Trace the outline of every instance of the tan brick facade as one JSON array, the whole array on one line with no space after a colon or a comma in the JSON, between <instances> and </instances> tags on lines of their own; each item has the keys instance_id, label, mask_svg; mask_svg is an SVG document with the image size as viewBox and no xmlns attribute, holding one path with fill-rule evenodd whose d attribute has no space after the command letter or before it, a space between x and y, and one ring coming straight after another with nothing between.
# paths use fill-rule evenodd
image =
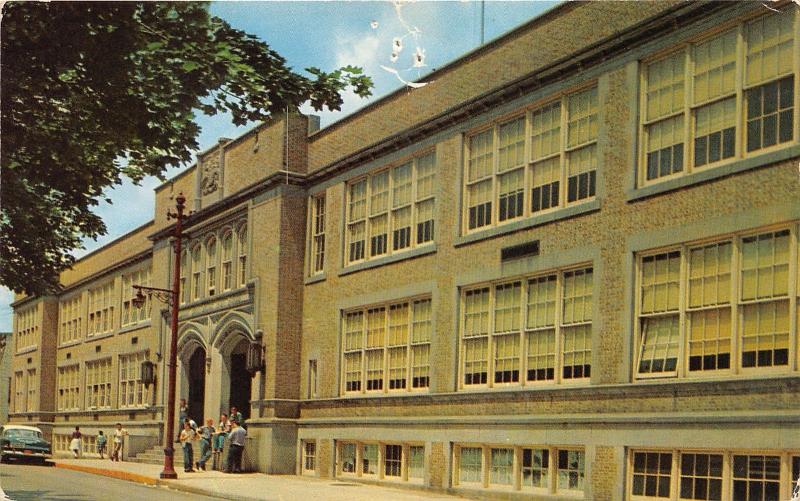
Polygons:
<instances>
[{"instance_id":1,"label":"tan brick facade","mask_svg":"<svg viewBox=\"0 0 800 501\"><path fill-rule=\"evenodd\" d=\"M42 382L41 406L33 413L15 410L13 384L11 420L38 422L63 435L78 423L91 434L119 419L138 437L132 455L157 443L163 432L165 362L169 331L165 305L152 300L149 318L134 322L125 318L125 277L149 267L151 286L169 288L173 261L166 211L182 191L195 211L188 221L179 339L179 394L190 400L191 413L215 418L232 405L245 406L254 466L261 471L390 483L496 499L680 499L700 476L710 485L701 498L733 500L749 489L762 488L786 498L800 458L796 429L800 412L800 224L799 129L800 15L792 4L776 15L755 4L658 2L647 5L570 2L432 74L429 87L393 94L317 133L311 117L279 117L197 155L199 164L156 189L155 221L88 256L63 274L64 292L57 298L18 298L16 312L40 304L35 323L44 339L58 339L60 302L82 297L81 339L61 344L44 342L15 355L11 375L37 366ZM735 103L731 127L701 136L703 114L717 105L690 97L700 82L706 40L733 32L731 90L719 102ZM125 364L141 352L158 365L156 385L122 405L123 381L138 389ZM677 96L667 117L650 118L662 58L684 57L668 88ZM87 393L106 391L86 382L88 363L111 356L109 405L87 409ZM675 143L654 142L660 126L683 119L687 125ZM755 461L779 472L776 478L757 479L740 466ZM91 337L86 323L102 319L109 304L111 324ZM302 466L304 442L315 442L313 473ZM769 56L772 43L791 58L749 69ZM540 155L544 133L561 137L554 152ZM77 363L80 368L78 385L58 371ZM245 363L259 351L264 364L250 376ZM92 292L112 282L111 303ZM547 182L539 180L546 161L558 174ZM475 137L490 130L491 147L484 151ZM525 158L512 166L513 147L520 148ZM479 199L481 182L490 187L487 200ZM707 167L701 155L722 155Z\"/></svg>"}]
</instances>

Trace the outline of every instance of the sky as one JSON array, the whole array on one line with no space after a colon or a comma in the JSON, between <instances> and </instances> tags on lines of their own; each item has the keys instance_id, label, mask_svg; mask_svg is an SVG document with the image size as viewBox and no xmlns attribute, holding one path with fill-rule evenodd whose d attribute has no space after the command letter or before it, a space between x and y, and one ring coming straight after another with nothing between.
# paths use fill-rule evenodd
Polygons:
<instances>
[{"instance_id":1,"label":"sky","mask_svg":"<svg viewBox=\"0 0 800 501\"><path fill-rule=\"evenodd\" d=\"M344 93L342 111L316 111L305 105L301 111L319 115L323 128L405 85L400 81L424 81L427 74L481 45L481 1L405 1L401 2L323 1L309 2L291 1L244 2L211 2L211 13L228 21L232 26L257 36L283 56L294 70L300 72L309 66L328 71L347 65L359 66L374 80L371 98L361 99L350 92ZM95 211L107 224L108 234L97 240L84 240L83 249L76 249L73 254L78 258L160 215L153 215L154 188L162 182L156 178L147 178L138 187L129 181L106 192L113 204L102 203ZM484 5L484 40L488 42L551 8L559 2L521 1L486 1ZM198 142L202 150L214 145L219 137L235 138L254 126L235 127L225 115L210 117L200 115L195 118L202 129ZM11 331L13 292L0 286L0 332ZM413 68L416 47L424 51L423 67ZM400 38L402 47L395 62L391 59L394 38ZM165 176L171 177L186 167L169 170ZM399 76L382 69L382 65L398 70Z\"/></svg>"}]
</instances>

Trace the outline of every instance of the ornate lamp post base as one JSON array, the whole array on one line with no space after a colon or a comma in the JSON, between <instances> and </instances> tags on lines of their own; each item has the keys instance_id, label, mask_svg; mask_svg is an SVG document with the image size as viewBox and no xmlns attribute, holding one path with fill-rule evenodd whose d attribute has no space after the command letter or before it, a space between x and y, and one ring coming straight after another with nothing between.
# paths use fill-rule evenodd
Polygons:
<instances>
[{"instance_id":1,"label":"ornate lamp post base","mask_svg":"<svg viewBox=\"0 0 800 501\"><path fill-rule=\"evenodd\" d=\"M177 473L174 469L174 449L172 446L168 446L168 447L164 449L164 455L165 459L164 463L164 467L160 475L160 479L177 479L178 477Z\"/></svg>"}]
</instances>

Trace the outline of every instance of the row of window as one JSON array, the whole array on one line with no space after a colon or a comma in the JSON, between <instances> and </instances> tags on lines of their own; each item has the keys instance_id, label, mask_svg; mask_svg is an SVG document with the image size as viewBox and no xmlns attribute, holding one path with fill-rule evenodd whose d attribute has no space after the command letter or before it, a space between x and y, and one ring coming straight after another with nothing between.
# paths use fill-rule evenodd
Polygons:
<instances>
[{"instance_id":1,"label":"row of window","mask_svg":"<svg viewBox=\"0 0 800 501\"><path fill-rule=\"evenodd\" d=\"M112 362L112 357L84 363L83 384L84 391L81 395L81 363L59 367L57 375L57 391L56 408L60 411L68 411L84 409L112 409L112 386L114 382ZM141 382L141 363L149 358L147 351L119 356L118 362L117 395L117 408L133 408L145 406L150 403L150 389Z\"/></svg>"},{"instance_id":2,"label":"row of window","mask_svg":"<svg viewBox=\"0 0 800 501\"><path fill-rule=\"evenodd\" d=\"M797 63L794 53L794 39L796 35L796 8L739 24L713 36L685 46L667 56L647 64L642 73L641 133L644 139L641 161L640 183L644 184L682 175L795 140Z\"/></svg>"},{"instance_id":3,"label":"row of window","mask_svg":"<svg viewBox=\"0 0 800 501\"><path fill-rule=\"evenodd\" d=\"M37 377L37 371L34 367L29 369L15 372L14 377L14 412L33 412L38 411L39 402L37 397L39 384Z\"/></svg>"},{"instance_id":4,"label":"row of window","mask_svg":"<svg viewBox=\"0 0 800 501\"><path fill-rule=\"evenodd\" d=\"M384 169L349 183L348 188L346 216L346 263L350 264L407 250L434 241L434 222L436 171L435 153L432 152L390 169ZM312 203L312 221L324 225L324 217L320 222L319 215L320 206ZM318 235L320 228L315 225L310 228ZM316 256L319 249L315 248L312 255Z\"/></svg>"},{"instance_id":5,"label":"row of window","mask_svg":"<svg viewBox=\"0 0 800 501\"><path fill-rule=\"evenodd\" d=\"M38 319L39 306L38 304L15 313L16 323L16 352L36 346L38 339L39 326Z\"/></svg>"},{"instance_id":6,"label":"row of window","mask_svg":"<svg viewBox=\"0 0 800 501\"><path fill-rule=\"evenodd\" d=\"M641 255L638 262L637 340L636 374L640 377L660 377L742 372L790 367L797 327L792 331L792 318L797 318L797 277L800 272L797 258L798 240L795 227L755 233L746 233L691 245L683 245Z\"/></svg>"},{"instance_id":7,"label":"row of window","mask_svg":"<svg viewBox=\"0 0 800 501\"><path fill-rule=\"evenodd\" d=\"M640 378L735 374L769 370L792 370L800 315L800 250L797 224L747 232L638 254L636 279L635 375ZM588 381L591 375L594 287L593 268L578 266L463 288L461 292L459 335L459 389L501 387ZM432 322L431 299L423 298L344 311L342 319L341 394L416 390L429 388Z\"/></svg>"},{"instance_id":8,"label":"row of window","mask_svg":"<svg viewBox=\"0 0 800 501\"><path fill-rule=\"evenodd\" d=\"M342 477L353 477L420 482L424 479L425 450L423 444L405 443L372 443L341 441L337 443L336 475ZM303 472L311 472L315 464L315 441L303 441Z\"/></svg>"},{"instance_id":9,"label":"row of window","mask_svg":"<svg viewBox=\"0 0 800 501\"><path fill-rule=\"evenodd\" d=\"M375 306L345 313L343 320L343 352L342 360L343 374L342 389L344 393L383 392L426 390L429 386L430 365L429 360L432 325L431 298L420 299Z\"/></svg>"},{"instance_id":10,"label":"row of window","mask_svg":"<svg viewBox=\"0 0 800 501\"><path fill-rule=\"evenodd\" d=\"M775 501L792 498L792 489L800 478L800 453L719 451L635 450L629 454L628 492L631 500L649 499L676 500L700 500L715 501L732 500Z\"/></svg>"},{"instance_id":11,"label":"row of window","mask_svg":"<svg viewBox=\"0 0 800 501\"><path fill-rule=\"evenodd\" d=\"M477 444L457 444L453 450L453 485L462 487L499 488L530 492L561 494L579 494L583 492L585 480L585 454L582 448L565 447L523 446L497 446Z\"/></svg>"},{"instance_id":12,"label":"row of window","mask_svg":"<svg viewBox=\"0 0 800 501\"><path fill-rule=\"evenodd\" d=\"M80 294L61 300L59 304L59 325L58 336L59 344L64 344L79 340L84 336L83 321L86 320L86 335L95 336L109 333L114 331L118 320L123 327L149 320L150 316L150 300L147 296L143 308L136 308L132 301L136 293L131 285L140 285L149 286L151 282L151 269L147 267L121 275L121 290L118 297L115 280L111 280L88 290L86 294L86 303L83 302L84 295ZM121 319L116 317L117 306L121 306Z\"/></svg>"},{"instance_id":13,"label":"row of window","mask_svg":"<svg viewBox=\"0 0 800 501\"><path fill-rule=\"evenodd\" d=\"M798 142L798 60L795 49L800 14L793 8L729 26L641 65L639 186L644 186ZM464 159L462 232L469 233L593 199L596 192L596 171L600 153L598 147L599 107L597 86L588 86L533 106L517 116L501 120L466 137ZM433 240L434 210L435 154L431 153L395 168L383 169L347 183L345 265L399 252ZM320 273L324 267L325 233L325 193L311 198L308 225L308 274Z\"/></svg>"},{"instance_id":14,"label":"row of window","mask_svg":"<svg viewBox=\"0 0 800 501\"><path fill-rule=\"evenodd\" d=\"M97 448L97 436L83 433L81 437L81 452L83 456L90 455L99 455ZM71 436L70 434L53 434L53 452L70 452Z\"/></svg>"},{"instance_id":15,"label":"row of window","mask_svg":"<svg viewBox=\"0 0 800 501\"><path fill-rule=\"evenodd\" d=\"M225 292L245 285L247 276L247 227L245 222L241 221L230 227L208 234L189 244L182 254L180 272L181 294L181 304L198 300L204 297L211 297L220 292Z\"/></svg>"},{"instance_id":16,"label":"row of window","mask_svg":"<svg viewBox=\"0 0 800 501\"><path fill-rule=\"evenodd\" d=\"M800 452L763 451L755 452L731 450L650 450L632 449L627 454L627 498L633 500L647 499L724 501L731 500L773 501L790 498L793 488L800 479ZM452 485L457 487L498 489L540 494L582 495L585 487L585 453L582 447L474 444L455 443L452 450ZM336 441L336 476L386 480L422 481L425 473L425 448L423 444L382 442ZM317 444L315 440L302 440L301 445L301 473L313 473L317 471Z\"/></svg>"}]
</instances>

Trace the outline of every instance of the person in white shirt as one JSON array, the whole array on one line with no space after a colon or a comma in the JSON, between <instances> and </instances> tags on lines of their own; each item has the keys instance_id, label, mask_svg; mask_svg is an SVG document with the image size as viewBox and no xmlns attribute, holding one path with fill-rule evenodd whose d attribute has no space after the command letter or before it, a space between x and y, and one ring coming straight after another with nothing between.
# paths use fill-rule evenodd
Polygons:
<instances>
[{"instance_id":1,"label":"person in white shirt","mask_svg":"<svg viewBox=\"0 0 800 501\"><path fill-rule=\"evenodd\" d=\"M122 461L122 450L124 441L124 437L128 435L127 430L123 429L122 424L117 422L113 437L113 451L109 458L113 461Z\"/></svg>"}]
</instances>

